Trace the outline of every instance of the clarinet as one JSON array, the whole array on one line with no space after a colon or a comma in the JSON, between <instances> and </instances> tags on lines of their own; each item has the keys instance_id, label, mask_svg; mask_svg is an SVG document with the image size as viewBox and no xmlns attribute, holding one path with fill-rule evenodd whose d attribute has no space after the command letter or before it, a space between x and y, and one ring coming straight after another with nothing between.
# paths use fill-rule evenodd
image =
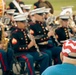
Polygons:
<instances>
[{"instance_id":1,"label":"clarinet","mask_svg":"<svg viewBox=\"0 0 76 75\"><path fill-rule=\"evenodd\" d=\"M39 49L38 44L37 46L34 36L32 39L32 35L30 33L28 28L26 28L26 29L28 33L28 36L32 42L33 40L35 44L35 47L37 51L39 54L39 56L42 56L42 54Z\"/></svg>"},{"instance_id":2,"label":"clarinet","mask_svg":"<svg viewBox=\"0 0 76 75\"><path fill-rule=\"evenodd\" d=\"M46 22L46 25L48 29L48 31L53 30L54 30L58 27L57 26L60 26L58 25L56 26L54 23L55 18L53 17L49 17ZM61 45L56 38L55 35L51 37L54 39L55 39L55 41L59 47ZM50 24L52 28L48 28L48 25Z\"/></svg>"}]
</instances>

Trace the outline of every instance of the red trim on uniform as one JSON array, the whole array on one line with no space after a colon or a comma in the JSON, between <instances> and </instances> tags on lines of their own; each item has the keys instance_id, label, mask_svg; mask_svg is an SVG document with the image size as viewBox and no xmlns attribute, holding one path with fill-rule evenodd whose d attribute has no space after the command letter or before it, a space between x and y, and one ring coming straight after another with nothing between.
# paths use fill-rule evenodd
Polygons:
<instances>
[{"instance_id":1,"label":"red trim on uniform","mask_svg":"<svg viewBox=\"0 0 76 75\"><path fill-rule=\"evenodd\" d=\"M25 55L21 55L22 58L24 58L27 64L30 71L31 75L33 75L32 69L30 63L28 59Z\"/></svg>"},{"instance_id":2,"label":"red trim on uniform","mask_svg":"<svg viewBox=\"0 0 76 75\"><path fill-rule=\"evenodd\" d=\"M2 57L2 54L0 52L0 60L2 64L4 71L6 71L6 67L4 63L4 61Z\"/></svg>"}]
</instances>

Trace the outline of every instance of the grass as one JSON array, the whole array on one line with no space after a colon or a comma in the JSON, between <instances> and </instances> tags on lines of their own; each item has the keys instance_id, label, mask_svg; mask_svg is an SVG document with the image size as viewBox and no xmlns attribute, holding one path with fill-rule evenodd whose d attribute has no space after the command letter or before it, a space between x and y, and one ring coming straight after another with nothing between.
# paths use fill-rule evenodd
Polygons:
<instances>
[{"instance_id":1,"label":"grass","mask_svg":"<svg viewBox=\"0 0 76 75\"><path fill-rule=\"evenodd\" d=\"M59 15L62 9L61 8L61 7L68 6L74 6L73 9L73 14L76 14L76 0L47 0L50 1L54 8L54 15ZM25 4L34 4L34 2L38 1L36 0L21 0L24 1ZM10 1L13 1L11 0L6 0L7 5L8 5Z\"/></svg>"}]
</instances>

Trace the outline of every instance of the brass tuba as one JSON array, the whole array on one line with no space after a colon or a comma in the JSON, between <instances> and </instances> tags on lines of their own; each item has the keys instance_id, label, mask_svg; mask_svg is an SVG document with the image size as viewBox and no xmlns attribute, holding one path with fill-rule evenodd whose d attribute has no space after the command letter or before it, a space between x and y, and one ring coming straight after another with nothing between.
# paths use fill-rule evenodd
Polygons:
<instances>
[{"instance_id":1,"label":"brass tuba","mask_svg":"<svg viewBox=\"0 0 76 75\"><path fill-rule=\"evenodd\" d=\"M6 38L4 30L4 26L5 27L3 23L1 22L0 21L1 31L1 39L0 44L2 44L2 49L6 51L7 51L8 47L9 40L10 39Z\"/></svg>"}]
</instances>

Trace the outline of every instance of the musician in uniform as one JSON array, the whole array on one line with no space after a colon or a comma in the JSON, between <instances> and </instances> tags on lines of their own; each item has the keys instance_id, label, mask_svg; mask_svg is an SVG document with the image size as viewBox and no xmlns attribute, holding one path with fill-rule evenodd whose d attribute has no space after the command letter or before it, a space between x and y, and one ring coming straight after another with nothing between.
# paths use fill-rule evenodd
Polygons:
<instances>
[{"instance_id":1,"label":"musician in uniform","mask_svg":"<svg viewBox=\"0 0 76 75\"><path fill-rule=\"evenodd\" d=\"M49 56L49 65L52 65L52 59L54 57L58 58L58 59L57 63L61 63L60 58L59 60L59 56L61 49L62 48L57 47L53 47L52 44L49 43L51 43L49 39L50 39L51 36L53 36L53 32L52 31L48 31L47 28L46 23L44 21L44 14L43 16L45 8L38 8L34 10L32 10L30 16L31 14L31 18L33 22L31 23L30 24L30 32L32 32L32 33L35 37L38 36L43 36L37 39L36 40L37 43L41 51L47 53ZM48 44L50 44L50 49L48 48ZM53 54L53 57L52 56Z\"/></svg>"},{"instance_id":2,"label":"musician in uniform","mask_svg":"<svg viewBox=\"0 0 76 75\"><path fill-rule=\"evenodd\" d=\"M66 6L68 7L63 7L62 10L63 11L59 14L65 14L70 16L70 18L69 21L70 19L69 23L69 27L73 28L75 25L74 21L73 20L73 9L72 11L73 6Z\"/></svg>"},{"instance_id":3,"label":"musician in uniform","mask_svg":"<svg viewBox=\"0 0 76 75\"><path fill-rule=\"evenodd\" d=\"M4 28L5 27L0 26L0 59L2 71L3 74L1 75L14 75L13 70L12 72L12 68L13 62L12 64L13 58L13 51L8 45L9 41L8 40L10 39L6 38L7 36L5 32L4 30L3 32ZM1 24L0 23L0 25L1 25ZM3 29L2 30L2 28L3 28Z\"/></svg>"},{"instance_id":4,"label":"musician in uniform","mask_svg":"<svg viewBox=\"0 0 76 75\"><path fill-rule=\"evenodd\" d=\"M15 10L16 9L9 9L5 11L5 16L9 18L10 19L8 24L7 24L9 27L9 31L13 32L14 29L15 31L16 25L14 25L15 21L14 23L13 17L18 14L20 13L16 13Z\"/></svg>"},{"instance_id":5,"label":"musician in uniform","mask_svg":"<svg viewBox=\"0 0 76 75\"><path fill-rule=\"evenodd\" d=\"M29 75L35 75L34 66L33 65L36 60L37 61L39 61L40 65L40 75L48 66L49 58L47 54L43 53L39 54L41 53L36 51L38 50L36 50L34 40L30 39L32 38L29 34L29 30L26 29L28 28L27 25L26 19L27 19L24 15L23 13L22 16L18 15L19 16L14 17L14 21L15 20L17 25L17 29L16 30L12 32L11 43L13 49L15 54L17 55L17 59L20 61L24 60L26 62L27 66L27 67L29 70ZM21 69L24 70L22 68L24 68L24 63L22 63L22 67ZM45 64L46 61L46 66ZM34 59L34 62L33 61Z\"/></svg>"},{"instance_id":6,"label":"musician in uniform","mask_svg":"<svg viewBox=\"0 0 76 75\"><path fill-rule=\"evenodd\" d=\"M4 29L5 29L5 25L3 24L1 20L0 21L0 59L2 71L2 75L14 75L13 71L12 70L12 66L13 62L12 64L13 58L13 51L10 47L9 45L8 47L9 43L9 39L7 38L7 34ZM3 18L4 14L4 10L3 9L5 9L4 6L5 8L5 3L2 2L3 4L1 8L1 5L0 5L0 9L1 9L3 10L1 11L0 12L0 17ZM0 3L1 4L1 1L5 1L4 0L0 0Z\"/></svg>"},{"instance_id":7,"label":"musician in uniform","mask_svg":"<svg viewBox=\"0 0 76 75\"><path fill-rule=\"evenodd\" d=\"M10 9L16 9L15 13L16 12L19 12L18 8L16 6L13 1L11 3L10 1L9 8ZM24 5L24 2L20 0L16 0L17 4L18 3L20 8L22 7L19 5Z\"/></svg>"},{"instance_id":8,"label":"musician in uniform","mask_svg":"<svg viewBox=\"0 0 76 75\"><path fill-rule=\"evenodd\" d=\"M61 41L64 41L70 38L70 36L74 36L70 33L70 30L68 26L69 26L69 17L70 19L69 15L60 15L60 24L61 26L55 30L56 37L61 44Z\"/></svg>"}]
</instances>

